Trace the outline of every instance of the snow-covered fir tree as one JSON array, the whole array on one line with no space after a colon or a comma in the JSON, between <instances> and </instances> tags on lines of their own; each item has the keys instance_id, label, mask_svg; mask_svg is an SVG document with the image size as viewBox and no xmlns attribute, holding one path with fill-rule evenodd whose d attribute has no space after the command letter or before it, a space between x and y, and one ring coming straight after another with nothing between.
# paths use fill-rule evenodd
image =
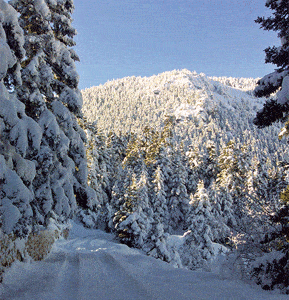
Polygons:
<instances>
[{"instance_id":1,"label":"snow-covered fir tree","mask_svg":"<svg viewBox=\"0 0 289 300\"><path fill-rule=\"evenodd\" d=\"M266 17L260 17L255 21L260 24L262 29L276 31L281 41L281 47L272 46L265 49L266 56L265 63L273 63L277 67L274 72L265 76L259 81L255 91L255 96L271 96L276 93L271 99L267 100L263 107L257 114L254 122L258 127L263 128L272 124L273 122L280 121L286 122L284 127L278 136L281 138L288 135L289 87L289 65L288 60L289 46L288 17L289 13L287 0L267 0L265 5L272 10L272 16ZM265 238L260 242L264 245L265 252L263 256L260 260L256 260L252 274L256 279L258 284L261 284L264 289L272 289L277 287L288 290L289 283L288 276L285 275L289 268L288 218L289 214L288 187L280 193L280 206L271 219L274 226L273 230L268 230ZM273 189L273 193L277 191ZM277 180L278 184L281 183Z\"/></svg>"},{"instance_id":2,"label":"snow-covered fir tree","mask_svg":"<svg viewBox=\"0 0 289 300\"><path fill-rule=\"evenodd\" d=\"M173 166L172 173L169 183L168 188L168 208L170 216L169 221L169 231L172 232L181 228L182 229L186 227L186 217L188 212L189 206L189 196L187 192L186 184L187 180L187 173L181 160L180 152L176 150L174 154L173 153L172 166Z\"/></svg>"},{"instance_id":3,"label":"snow-covered fir tree","mask_svg":"<svg viewBox=\"0 0 289 300\"><path fill-rule=\"evenodd\" d=\"M235 215L238 223L243 230L248 222L249 221L244 219L248 216L246 208L247 206L247 202L240 201L240 199L246 200L247 191L245 183L247 180L247 173L250 167L249 163L250 163L248 152L246 151L246 147L242 147L239 145L235 145L235 141L230 141L220 154L218 163L220 171L217 177L217 183L223 188L230 193L230 197L232 197L232 203Z\"/></svg>"},{"instance_id":4,"label":"snow-covered fir tree","mask_svg":"<svg viewBox=\"0 0 289 300\"><path fill-rule=\"evenodd\" d=\"M148 200L147 195L144 190L146 182L144 178L137 179L135 174L132 174L131 183L128 187L127 191L124 195L124 201L120 208L116 213L113 221L120 240L130 246L138 248L146 248L146 243L148 239L151 228L150 214L148 212L150 208L147 201Z\"/></svg>"},{"instance_id":5,"label":"snow-covered fir tree","mask_svg":"<svg viewBox=\"0 0 289 300\"><path fill-rule=\"evenodd\" d=\"M257 17L256 22L265 30L272 30L277 32L278 36L281 40L281 47L272 46L265 49L266 56L264 62L273 64L277 67L274 72L264 76L263 78L258 81L258 85L255 90L255 95L259 97L265 96L268 97L277 91L276 100L268 100L261 111L259 111L254 122L260 127L269 126L274 122L280 120L284 120L284 117L288 115L289 74L288 63L289 44L288 21L288 2L285 0L268 0L265 5L272 10L273 16L265 17Z\"/></svg>"},{"instance_id":6,"label":"snow-covered fir tree","mask_svg":"<svg viewBox=\"0 0 289 300\"><path fill-rule=\"evenodd\" d=\"M213 226L217 227L217 223L212 213L212 208L208 194L204 186L204 182L198 182L197 190L195 194L192 198L190 202L191 207L190 210L190 216L188 221L189 225L189 229L185 234L185 239L183 247L183 251L182 256L183 264L193 269L204 265L209 262L212 256L213 252L213 245L212 243L214 239L212 228Z\"/></svg>"},{"instance_id":7,"label":"snow-covered fir tree","mask_svg":"<svg viewBox=\"0 0 289 300\"><path fill-rule=\"evenodd\" d=\"M76 118L81 118L82 96L77 87L79 78L74 63L78 58L72 49L75 30L71 25L71 14L74 8L73 1L13 0L8 4L1 0L0 7L1 68L0 72L1 90L0 130L1 188L0 206L1 214L0 228L1 238L1 266L8 266L17 256L19 260L28 255L34 259L42 259L50 250L53 242L61 230L61 224L67 224L67 220L74 216L77 205L87 208L95 206L95 191L87 186L87 166L84 142L86 137ZM46 229L56 225L57 230L50 233ZM2 253L5 249L10 253L7 257ZM22 243L17 242L17 238L22 238Z\"/></svg>"},{"instance_id":8,"label":"snow-covered fir tree","mask_svg":"<svg viewBox=\"0 0 289 300\"><path fill-rule=\"evenodd\" d=\"M76 119L80 114L82 103L81 95L77 87L79 78L76 71L74 61L77 57L70 48L75 31L71 25L71 14L74 8L73 1L50 1L12 0L11 5L20 13L19 22L24 31L26 56L22 64L21 74L23 83L17 91L18 96L26 104L26 113L37 122L43 131L40 150L35 156L37 163L36 177L33 182L35 197L33 203L34 219L36 223L46 224L51 216L60 221L65 221L72 216L77 204L86 208L94 195L93 191L87 188L87 170L84 144L85 136Z\"/></svg>"},{"instance_id":9,"label":"snow-covered fir tree","mask_svg":"<svg viewBox=\"0 0 289 300\"><path fill-rule=\"evenodd\" d=\"M167 195L165 191L164 182L164 176L162 172L162 170L160 166L158 166L155 172L153 182L152 181L153 187L153 192L151 198L151 204L153 209L154 215L154 221L158 224L162 224L167 231L168 227L169 213L167 203Z\"/></svg>"},{"instance_id":10,"label":"snow-covered fir tree","mask_svg":"<svg viewBox=\"0 0 289 300\"><path fill-rule=\"evenodd\" d=\"M17 236L25 237L31 230L33 212L31 206L34 196L32 185L36 175L36 166L32 156L39 151L42 131L38 124L25 114L25 105L19 101L15 93L9 93L8 90L15 90L21 85L20 64L25 55L23 31L19 25L16 11L9 5L2 1L0 3L0 32L1 44L0 48L1 52L0 89L1 96L0 115L0 157L1 161L0 184L0 211L1 209L0 228L1 232L7 234L13 233Z\"/></svg>"},{"instance_id":11,"label":"snow-covered fir tree","mask_svg":"<svg viewBox=\"0 0 289 300\"><path fill-rule=\"evenodd\" d=\"M6 267L9 267L16 259L21 260L25 258L30 249L27 245L27 238L30 234L34 225L33 216L32 203L34 199L33 182L36 175L36 164L33 156L39 152L42 135L42 131L39 125L25 113L25 106L20 100L15 92L22 84L20 70L22 61L25 56L23 31L19 25L17 12L8 4L1 0L0 3L0 283L2 280L2 275Z\"/></svg>"},{"instance_id":12,"label":"snow-covered fir tree","mask_svg":"<svg viewBox=\"0 0 289 300\"><path fill-rule=\"evenodd\" d=\"M109 221L112 217L112 207L110 206L111 190L107 167L111 163L108 154L108 150L106 146L106 139L97 128L96 124L91 124L85 118L78 121L86 134L86 144L85 142L86 151L88 174L87 180L88 182L88 186L95 191L95 197L91 198L92 201L88 204L89 209L79 211L83 223L87 226L100 228L108 231L108 225Z\"/></svg>"}]
</instances>

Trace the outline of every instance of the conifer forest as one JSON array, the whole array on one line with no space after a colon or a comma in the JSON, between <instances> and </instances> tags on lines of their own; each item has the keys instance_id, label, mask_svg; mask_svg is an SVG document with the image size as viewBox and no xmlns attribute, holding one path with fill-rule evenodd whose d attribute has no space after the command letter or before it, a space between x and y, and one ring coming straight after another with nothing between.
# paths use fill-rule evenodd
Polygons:
<instances>
[{"instance_id":1,"label":"conifer forest","mask_svg":"<svg viewBox=\"0 0 289 300\"><path fill-rule=\"evenodd\" d=\"M289 295L289 160L288 144L289 126L289 12L287 0L266 0L265 5L273 12L271 17L260 17L255 20L263 30L274 30L281 40L281 47L270 47L265 50L265 61L276 65L275 72L258 79L250 78L210 77L186 69L169 71L149 77L127 77L79 91L79 78L75 64L79 59L73 48L76 31L72 25L73 0L0 0L0 286L6 272L18 261L41 261L47 257L56 242L69 236L71 220L87 228L98 229L112 234L117 242L139 250L148 256L188 270L211 270L222 253L224 268L231 268L243 280L253 282L266 290L276 290Z\"/></svg>"}]
</instances>

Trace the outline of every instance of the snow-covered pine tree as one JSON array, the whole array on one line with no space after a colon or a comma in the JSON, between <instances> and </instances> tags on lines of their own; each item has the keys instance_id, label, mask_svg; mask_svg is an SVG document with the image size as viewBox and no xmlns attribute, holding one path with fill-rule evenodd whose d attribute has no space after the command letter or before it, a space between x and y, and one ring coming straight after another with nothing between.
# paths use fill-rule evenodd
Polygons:
<instances>
[{"instance_id":1,"label":"snow-covered pine tree","mask_svg":"<svg viewBox=\"0 0 289 300\"><path fill-rule=\"evenodd\" d=\"M212 224L211 228L212 234L214 241L218 243L225 244L228 239L231 230L228 224L236 224L234 213L232 206L228 206L232 204L226 196L225 191L220 191L217 185L214 181L208 189L208 195L211 206L211 212L213 216Z\"/></svg>"},{"instance_id":2,"label":"snow-covered pine tree","mask_svg":"<svg viewBox=\"0 0 289 300\"><path fill-rule=\"evenodd\" d=\"M234 207L233 199L230 192L227 187L223 187L217 186L217 190L218 190L216 195L218 203L222 204L221 205L221 215L224 222L229 228L234 229L237 227L237 220L235 212Z\"/></svg>"},{"instance_id":3,"label":"snow-covered pine tree","mask_svg":"<svg viewBox=\"0 0 289 300\"><path fill-rule=\"evenodd\" d=\"M151 234L150 238L152 242L152 248L148 254L156 258L160 258L167 262L171 262L171 256L166 244L167 233L168 229L169 213L168 211L166 194L164 184L164 177L160 166L158 166L154 174L152 183L153 189L151 193L151 201L150 201L153 211L153 217Z\"/></svg>"},{"instance_id":4,"label":"snow-covered pine tree","mask_svg":"<svg viewBox=\"0 0 289 300\"><path fill-rule=\"evenodd\" d=\"M248 192L251 198L251 205L255 221L251 223L259 231L264 230L264 225L266 228L266 223L271 224L270 220L270 216L275 213L279 209L280 205L279 196L280 192L286 187L286 182L284 179L284 168L280 166L276 167L273 167L272 164L263 157L260 162L255 156L252 162L253 164L250 172L249 173L247 184Z\"/></svg>"},{"instance_id":5,"label":"snow-covered pine tree","mask_svg":"<svg viewBox=\"0 0 289 300\"><path fill-rule=\"evenodd\" d=\"M155 172L152 184L153 184L153 192L151 198L151 203L154 213L154 221L157 223L163 224L164 229L166 230L168 229L168 225L169 215L167 204L167 199L164 184L164 177L161 169L159 165Z\"/></svg>"},{"instance_id":6,"label":"snow-covered pine tree","mask_svg":"<svg viewBox=\"0 0 289 300\"><path fill-rule=\"evenodd\" d=\"M88 122L85 117L83 120L78 120L84 130L87 138L85 143L87 160L88 174L88 184L95 192L95 197L94 201L90 203L88 210L83 210L79 212L82 222L87 226L100 228L104 230L108 230L109 219L112 218L110 213L112 209L109 202L111 195L111 187L110 189L107 168L107 164L109 163L109 159L106 146L106 139L98 129L96 124Z\"/></svg>"},{"instance_id":7,"label":"snow-covered pine tree","mask_svg":"<svg viewBox=\"0 0 289 300\"><path fill-rule=\"evenodd\" d=\"M218 162L219 170L220 170L217 176L217 183L223 190L227 190L230 194L229 197L232 197L232 201L234 213L238 224L243 230L246 225L246 221L244 218L248 216L246 211L247 205L247 201L246 196L247 192L245 183L247 179L247 173L250 167L250 161L248 157L248 153L245 147L235 143L236 142L232 140L226 144L228 145L221 151Z\"/></svg>"},{"instance_id":8,"label":"snow-covered pine tree","mask_svg":"<svg viewBox=\"0 0 289 300\"><path fill-rule=\"evenodd\" d=\"M187 228L189 229L185 234L185 239L181 256L183 264L187 266L192 269L205 266L210 260L213 254L213 243L214 237L212 231L212 227L217 227L218 224L214 217L212 213L212 208L208 194L204 186L204 182L199 182L197 187L197 191L194 196L191 197L190 206L190 216L188 220L189 227Z\"/></svg>"},{"instance_id":9,"label":"snow-covered pine tree","mask_svg":"<svg viewBox=\"0 0 289 300\"><path fill-rule=\"evenodd\" d=\"M23 259L29 250L25 243L32 229L33 219L33 213L31 205L34 197L32 184L36 174L36 165L33 159L34 154L39 151L42 134L42 130L35 121L25 114L25 105L17 98L15 91L20 87L21 83L20 65L25 55L23 32L18 22L18 16L16 11L8 4L0 0L0 283L5 268L10 266L16 259Z\"/></svg>"},{"instance_id":10,"label":"snow-covered pine tree","mask_svg":"<svg viewBox=\"0 0 289 300\"><path fill-rule=\"evenodd\" d=\"M258 284L260 284L264 289L269 290L279 288L288 294L289 292L289 283L287 274L289 269L289 200L289 188L284 188L279 197L280 199L278 204L274 199L278 199L276 193L280 188L280 186L288 184L282 177L278 176L278 172L269 175L270 196L273 197L272 206L277 206L277 210L272 214L272 207L268 207L269 218L266 218L267 224L263 224L263 232L261 232L260 239L261 250L263 251L262 255L259 254L251 267L251 274Z\"/></svg>"},{"instance_id":11,"label":"snow-covered pine tree","mask_svg":"<svg viewBox=\"0 0 289 300\"><path fill-rule=\"evenodd\" d=\"M87 170L84 144L85 134L78 124L76 116L80 116L82 101L81 95L77 88L78 82L78 77L73 60L78 58L70 48L75 31L71 26L71 14L74 8L73 1L64 1L60 0L54 1L10 0L11 5L19 12L20 24L24 31L26 56L22 64L22 86L17 91L18 95L26 105L26 113L39 123L43 131L41 147L36 157L37 165L37 173L32 185L36 195L33 203L34 217L35 223L46 224L52 215L59 221L65 221L72 215L76 208L76 203L85 208L89 206L94 196L93 190L87 188Z\"/></svg>"},{"instance_id":12,"label":"snow-covered pine tree","mask_svg":"<svg viewBox=\"0 0 289 300\"><path fill-rule=\"evenodd\" d=\"M144 163L145 157L145 149L142 142L141 137L136 136L138 135L133 134L130 138L129 142L127 146L126 153L125 157L122 163L124 169L127 169L128 172L132 172L139 176L141 172Z\"/></svg>"},{"instance_id":13,"label":"snow-covered pine tree","mask_svg":"<svg viewBox=\"0 0 289 300\"><path fill-rule=\"evenodd\" d=\"M98 138L98 133L97 129L91 124L87 124L85 132L87 136L87 142L86 149L88 165L88 185L96 191L97 201L100 205L104 205L108 198L105 192L105 188L107 184L106 180L102 180L106 177L105 170L106 172L106 167L103 160L103 153L100 153L100 145L101 141Z\"/></svg>"},{"instance_id":14,"label":"snow-covered pine tree","mask_svg":"<svg viewBox=\"0 0 289 300\"><path fill-rule=\"evenodd\" d=\"M186 184L187 180L187 173L185 168L181 160L181 154L179 150L175 150L172 161L173 168L172 169L172 174L168 184L169 188L168 197L168 207L170 219L169 220L169 231L171 234L174 230L187 228L186 218L189 208L189 196L187 192Z\"/></svg>"},{"instance_id":15,"label":"snow-covered pine tree","mask_svg":"<svg viewBox=\"0 0 289 300\"><path fill-rule=\"evenodd\" d=\"M131 182L124 196L124 202L120 208L120 209L115 215L114 220L115 227L119 237L122 242L130 246L143 249L148 250L146 245L149 235L151 228L151 216L146 212L150 209L148 206L147 200L148 200L147 196L144 192L144 187L146 183L144 178L141 177L140 180L137 180L136 176L133 172Z\"/></svg>"},{"instance_id":16,"label":"snow-covered pine tree","mask_svg":"<svg viewBox=\"0 0 289 300\"><path fill-rule=\"evenodd\" d=\"M285 125L279 136L281 138L289 135L289 123L288 119L289 111L289 63L288 59L289 51L289 8L287 0L267 0L265 5L273 11L273 16L267 17L260 17L255 21L260 24L262 29L276 31L281 41L281 47L272 46L265 49L266 57L264 62L276 64L277 68L274 72L263 77L258 83L255 93L256 96L269 96L277 91L276 100L268 100L265 104L262 110L258 112L254 122L258 127L262 128L268 126L277 121L286 121ZM264 289L272 289L276 287L287 289L288 294L289 283L287 274L289 269L289 245L288 240L289 198L288 187L280 194L281 202L281 207L272 219L276 226L274 231L268 233L265 239L262 243L269 253L264 255L261 261L255 263L255 267L252 273L257 280L257 283L262 285ZM277 251L275 255L269 252Z\"/></svg>"},{"instance_id":17,"label":"snow-covered pine tree","mask_svg":"<svg viewBox=\"0 0 289 300\"><path fill-rule=\"evenodd\" d=\"M156 159L156 168L159 167L162 172L164 181L164 190L166 194L168 193L169 189L169 183L172 173L172 167L171 154L169 149L164 146L166 145L161 145L158 151L158 153Z\"/></svg>"},{"instance_id":18,"label":"snow-covered pine tree","mask_svg":"<svg viewBox=\"0 0 289 300\"><path fill-rule=\"evenodd\" d=\"M254 122L257 126L262 127L269 126L274 122L280 120L284 120L284 117L288 116L289 108L289 64L288 60L289 50L289 34L288 30L289 24L289 19L288 0L268 0L265 5L272 10L273 16L267 17L257 17L256 22L265 30L272 30L277 32L278 36L281 40L281 47L272 46L265 49L266 56L265 58L265 62L275 64L277 67L275 71L263 77L258 83L258 85L255 90L255 95L258 97L269 96L277 91L277 100L268 100L265 104L262 110L258 112Z\"/></svg>"},{"instance_id":19,"label":"snow-covered pine tree","mask_svg":"<svg viewBox=\"0 0 289 300\"><path fill-rule=\"evenodd\" d=\"M205 166L206 166L205 170L206 176L206 180L208 183L207 185L209 186L212 181L216 181L215 180L219 171L218 166L218 154L216 145L214 141L212 140L207 140L206 145L207 154L206 159Z\"/></svg>"},{"instance_id":20,"label":"snow-covered pine tree","mask_svg":"<svg viewBox=\"0 0 289 300\"><path fill-rule=\"evenodd\" d=\"M217 159L218 155L215 143L206 136L202 145L205 145L202 150L197 147L192 145L189 147L189 151L186 152L186 156L188 161L188 188L190 193L195 193L196 191L197 184L199 180L203 180L206 187L208 187L212 181L215 181L218 171Z\"/></svg>"},{"instance_id":21,"label":"snow-covered pine tree","mask_svg":"<svg viewBox=\"0 0 289 300\"><path fill-rule=\"evenodd\" d=\"M32 159L33 154L39 150L42 133L41 129L36 122L26 115L24 104L20 102L15 93L15 92L9 94L7 89L14 90L18 88L21 83L20 68L20 64L25 54L23 47L24 43L24 39L22 30L18 23L17 13L12 7L1 0L0 3L0 37L1 41L0 46L1 57L0 82L0 149L0 209L1 213L0 226L1 232L8 234L12 233L24 238L30 232L32 223L32 214L31 203L34 196L32 186L36 173L36 168L35 163Z\"/></svg>"},{"instance_id":22,"label":"snow-covered pine tree","mask_svg":"<svg viewBox=\"0 0 289 300\"><path fill-rule=\"evenodd\" d=\"M188 175L187 186L189 194L194 193L195 193L197 189L197 185L200 178L200 173L202 161L200 153L199 154L200 150L198 148L191 145L186 153L186 157L188 162Z\"/></svg>"},{"instance_id":23,"label":"snow-covered pine tree","mask_svg":"<svg viewBox=\"0 0 289 300\"><path fill-rule=\"evenodd\" d=\"M124 160L127 146L127 138L121 135L119 136L112 132L110 132L107 136L106 140L107 154L109 158L109 159L107 163L107 170L110 189L111 190L114 185L119 173L121 173L122 167L122 161Z\"/></svg>"},{"instance_id":24,"label":"snow-covered pine tree","mask_svg":"<svg viewBox=\"0 0 289 300\"><path fill-rule=\"evenodd\" d=\"M143 244L142 249L147 252L151 249L151 243L152 245L151 238L152 224L154 221L154 217L153 208L151 207L150 194L151 189L147 168L145 164L143 164L142 170L140 176L138 184L138 195L143 214L142 213L143 218L141 221L141 227L144 233L142 240Z\"/></svg>"},{"instance_id":25,"label":"snow-covered pine tree","mask_svg":"<svg viewBox=\"0 0 289 300\"><path fill-rule=\"evenodd\" d=\"M116 231L115 224L117 224L115 217L117 214L120 215L119 213L125 201L125 192L128 188L130 186L131 182L130 174L127 174L125 170L124 171L122 167L119 167L116 171L114 178L114 185L112 186L111 193L110 205L111 209L108 218L108 229L111 231Z\"/></svg>"},{"instance_id":26,"label":"snow-covered pine tree","mask_svg":"<svg viewBox=\"0 0 289 300\"><path fill-rule=\"evenodd\" d=\"M71 171L72 175L71 181L76 196L76 200L79 205L85 207L90 205L94 200L94 194L92 190L87 188L87 167L84 143L85 138L85 134L78 124L77 117L81 117L82 97L78 87L79 79L74 62L80 59L71 47L75 45L73 38L76 34L76 30L72 26L72 19L71 15L74 10L74 5L73 0L66 0L46 1L51 12L51 27L56 40L48 44L49 62L54 76L54 80L52 84L54 94L56 95L52 104L52 110L56 117L59 125L70 142L68 150L68 155L70 159L65 159L63 154L60 160L64 160L64 165L69 165L69 160L74 162L75 166Z\"/></svg>"}]
</instances>

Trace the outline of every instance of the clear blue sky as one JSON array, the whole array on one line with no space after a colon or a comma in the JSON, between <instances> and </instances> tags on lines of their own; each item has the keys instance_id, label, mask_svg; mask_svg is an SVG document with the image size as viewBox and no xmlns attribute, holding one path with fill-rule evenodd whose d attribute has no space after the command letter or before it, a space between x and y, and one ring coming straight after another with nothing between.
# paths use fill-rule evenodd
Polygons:
<instances>
[{"instance_id":1,"label":"clear blue sky","mask_svg":"<svg viewBox=\"0 0 289 300\"><path fill-rule=\"evenodd\" d=\"M146 0L74 0L76 9L73 15L74 21L73 25L77 29L78 34L75 39L77 43L75 49L82 61L76 65L80 76L80 89L105 83L106 81L127 76L148 76L171 70L184 68L211 76L254 77L260 77L274 70L274 66L264 64L264 49L269 46L280 44L276 33L262 30L254 21L258 16L270 15L271 11L265 7L265 0Z\"/></svg>"}]
</instances>

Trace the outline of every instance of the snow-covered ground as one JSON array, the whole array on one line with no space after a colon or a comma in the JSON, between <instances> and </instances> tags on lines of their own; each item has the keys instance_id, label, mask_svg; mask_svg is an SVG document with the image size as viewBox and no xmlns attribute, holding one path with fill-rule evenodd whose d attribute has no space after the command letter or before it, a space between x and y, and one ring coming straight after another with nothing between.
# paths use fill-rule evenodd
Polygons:
<instances>
[{"instance_id":1,"label":"snow-covered ground","mask_svg":"<svg viewBox=\"0 0 289 300\"><path fill-rule=\"evenodd\" d=\"M68 300L79 299L83 300L102 299L108 300L133 299L167 299L251 299L288 299L288 295L281 295L276 292L266 292L257 286L248 284L224 275L211 272L193 271L182 269L176 269L164 262L146 256L141 252L115 242L112 236L101 231L86 229L74 223L68 240L60 240L56 242L51 253L44 261L28 263L17 262L8 270L0 287L0 299L35 300L55 299Z\"/></svg>"}]
</instances>

